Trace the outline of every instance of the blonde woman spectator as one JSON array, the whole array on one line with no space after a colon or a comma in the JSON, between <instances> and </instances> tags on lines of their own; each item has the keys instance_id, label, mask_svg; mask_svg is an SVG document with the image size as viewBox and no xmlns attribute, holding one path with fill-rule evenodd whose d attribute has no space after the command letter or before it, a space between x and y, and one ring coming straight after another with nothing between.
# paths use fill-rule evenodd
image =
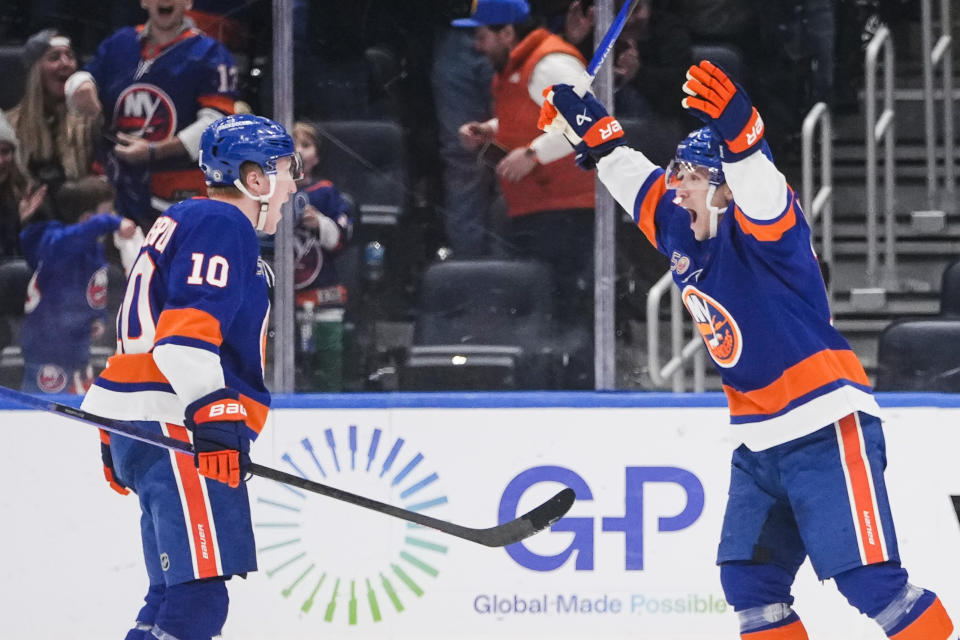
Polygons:
<instances>
[{"instance_id":1,"label":"blonde woman spectator","mask_svg":"<svg viewBox=\"0 0 960 640\"><path fill-rule=\"evenodd\" d=\"M77 62L69 39L52 28L33 35L24 46L24 63L28 70L24 97L7 115L20 143L20 156L31 177L55 190L66 180L74 180L90 174L94 156L94 138L98 120L67 111L64 88L66 81L77 69Z\"/></svg>"},{"instance_id":2,"label":"blonde woman spectator","mask_svg":"<svg viewBox=\"0 0 960 640\"><path fill-rule=\"evenodd\" d=\"M19 160L18 149L18 141L14 131L4 116L0 112L0 260L18 256L20 252L19 245L19 235L23 222L33 214L42 202L46 194L46 187L42 186L38 189L31 190L29 179Z\"/></svg>"}]
</instances>

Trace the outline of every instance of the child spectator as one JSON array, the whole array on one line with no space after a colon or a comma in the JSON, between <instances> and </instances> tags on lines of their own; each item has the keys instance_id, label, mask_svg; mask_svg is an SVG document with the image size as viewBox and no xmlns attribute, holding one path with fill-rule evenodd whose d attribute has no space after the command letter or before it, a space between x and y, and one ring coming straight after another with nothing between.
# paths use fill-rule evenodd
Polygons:
<instances>
[{"instance_id":1,"label":"child spectator","mask_svg":"<svg viewBox=\"0 0 960 640\"><path fill-rule=\"evenodd\" d=\"M320 139L316 127L299 121L293 128L295 146L304 163L304 179L297 196L306 198L305 208L295 225L295 284L297 313L300 331L297 358L297 391L342 391L343 322L347 292L337 271L334 258L350 241L353 235L354 219L351 205L330 182L315 175L319 160Z\"/></svg>"},{"instance_id":2,"label":"child spectator","mask_svg":"<svg viewBox=\"0 0 960 640\"><path fill-rule=\"evenodd\" d=\"M123 245L137 243L143 239L134 222L113 214L114 189L104 180L92 176L64 184L58 193L57 209L61 219L36 222L28 225L20 235L21 249L34 274L29 282L20 337L24 361L23 391L57 393L83 393L92 382L93 373L90 361L90 339L104 331L107 296L107 263L100 238L113 231L123 259L129 253Z\"/></svg>"}]
</instances>

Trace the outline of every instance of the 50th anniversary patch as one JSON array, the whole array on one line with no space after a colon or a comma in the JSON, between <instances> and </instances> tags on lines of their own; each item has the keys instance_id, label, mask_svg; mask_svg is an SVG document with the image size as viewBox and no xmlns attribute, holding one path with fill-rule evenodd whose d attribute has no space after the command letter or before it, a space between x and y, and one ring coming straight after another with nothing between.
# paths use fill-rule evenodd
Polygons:
<instances>
[{"instance_id":1,"label":"50th anniversary patch","mask_svg":"<svg viewBox=\"0 0 960 640\"><path fill-rule=\"evenodd\" d=\"M428 589L448 551L443 534L415 524L399 521L278 483L266 482L250 486L260 572L276 583L282 597L299 606L298 616L343 626L375 622L400 614ZM440 517L448 500L440 485L438 476L417 446L400 437L386 437L380 428L349 427L303 429L303 438L283 452L280 459L294 474L409 509Z\"/></svg>"}]
</instances>

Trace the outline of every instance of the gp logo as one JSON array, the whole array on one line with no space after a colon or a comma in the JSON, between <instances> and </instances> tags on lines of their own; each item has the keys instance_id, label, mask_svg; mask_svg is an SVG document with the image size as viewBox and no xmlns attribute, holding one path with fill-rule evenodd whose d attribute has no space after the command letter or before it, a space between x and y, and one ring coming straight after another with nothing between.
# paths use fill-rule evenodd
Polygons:
<instances>
[{"instance_id":1,"label":"gp logo","mask_svg":"<svg viewBox=\"0 0 960 640\"><path fill-rule=\"evenodd\" d=\"M601 532L623 534L625 551L625 569L630 570L644 570L644 488L651 483L668 483L679 485L684 491L686 502L677 514L672 516L657 516L657 528L659 532L679 531L693 525L703 512L705 501L703 484L696 475L684 468L665 466L640 466L625 468L625 501L623 514L601 517ZM550 527L549 532L574 532L574 538L568 547L558 554L547 556L534 553L521 542L505 547L510 557L520 565L535 571L551 571L562 567L576 552L575 569L579 571L590 571L594 569L595 528L593 517L564 517ZM499 507L499 523L508 522L519 515L517 511L520 500L528 489L542 482L557 482L574 489L578 502L593 500L593 494L586 480L571 469L558 466L542 466L529 469L516 476L504 490Z\"/></svg>"},{"instance_id":2,"label":"gp logo","mask_svg":"<svg viewBox=\"0 0 960 640\"><path fill-rule=\"evenodd\" d=\"M719 302L689 284L683 289L681 297L704 341L710 355L721 368L732 368L738 363L742 350L742 333L734 318Z\"/></svg>"}]
</instances>

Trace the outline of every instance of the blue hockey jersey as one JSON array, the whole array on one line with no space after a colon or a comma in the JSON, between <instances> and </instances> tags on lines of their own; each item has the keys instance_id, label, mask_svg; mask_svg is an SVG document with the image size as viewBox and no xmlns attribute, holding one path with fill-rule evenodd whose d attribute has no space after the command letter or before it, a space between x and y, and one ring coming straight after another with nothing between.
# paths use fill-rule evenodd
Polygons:
<instances>
[{"instance_id":1,"label":"blue hockey jersey","mask_svg":"<svg viewBox=\"0 0 960 640\"><path fill-rule=\"evenodd\" d=\"M857 410L876 415L880 414L862 365L842 335L832 326L825 288L811 244L810 231L796 195L770 160L759 152L733 163L723 163L723 170L735 200L721 216L716 237L697 242L690 226L690 213L673 202L675 192L666 188L663 171L639 152L625 147L614 151L598 163L599 177L622 206L631 213L644 236L671 261L672 276L721 377L735 435L751 449L760 450L808 434Z\"/></svg>"},{"instance_id":2,"label":"blue hockey jersey","mask_svg":"<svg viewBox=\"0 0 960 640\"><path fill-rule=\"evenodd\" d=\"M225 115L232 114L236 93L237 72L232 56L224 46L195 28L188 28L172 41L161 47L153 47L142 36L145 27L141 26L121 29L102 42L95 55L85 68L95 79L108 124L112 129L156 142L169 139L196 120L201 109L208 108ZM109 176L116 187L118 213L142 222L150 209L151 194L169 203L206 193L203 174L189 157L155 161L150 166L121 164L109 150L105 159Z\"/></svg>"},{"instance_id":3,"label":"blue hockey jersey","mask_svg":"<svg viewBox=\"0 0 960 640\"><path fill-rule=\"evenodd\" d=\"M89 364L91 332L95 320L105 320L107 297L107 265L100 237L117 229L122 219L114 214L102 213L76 224L66 225L58 221L39 222L28 226L21 234L21 245L25 258L34 272L29 283L20 335L22 352L25 362L38 365L55 364L68 371L84 368Z\"/></svg>"},{"instance_id":4,"label":"blue hockey jersey","mask_svg":"<svg viewBox=\"0 0 960 640\"><path fill-rule=\"evenodd\" d=\"M268 287L269 269L260 258L257 237L251 222L236 206L215 200L194 198L170 207L153 225L129 274L123 303L117 317L118 350L86 395L82 408L109 417L130 420L151 420L181 424L186 404L223 385L238 391L248 413L249 438L256 438L267 418L270 396L264 384L265 348L269 304Z\"/></svg>"},{"instance_id":5,"label":"blue hockey jersey","mask_svg":"<svg viewBox=\"0 0 960 640\"><path fill-rule=\"evenodd\" d=\"M311 205L324 215L332 219L341 230L340 243L332 249L321 248L315 232L298 225L295 236L295 289L298 291L310 289L322 289L341 285L334 260L335 255L352 239L354 223L351 206L329 180L320 180L312 184L305 186L302 190L307 196Z\"/></svg>"}]
</instances>

